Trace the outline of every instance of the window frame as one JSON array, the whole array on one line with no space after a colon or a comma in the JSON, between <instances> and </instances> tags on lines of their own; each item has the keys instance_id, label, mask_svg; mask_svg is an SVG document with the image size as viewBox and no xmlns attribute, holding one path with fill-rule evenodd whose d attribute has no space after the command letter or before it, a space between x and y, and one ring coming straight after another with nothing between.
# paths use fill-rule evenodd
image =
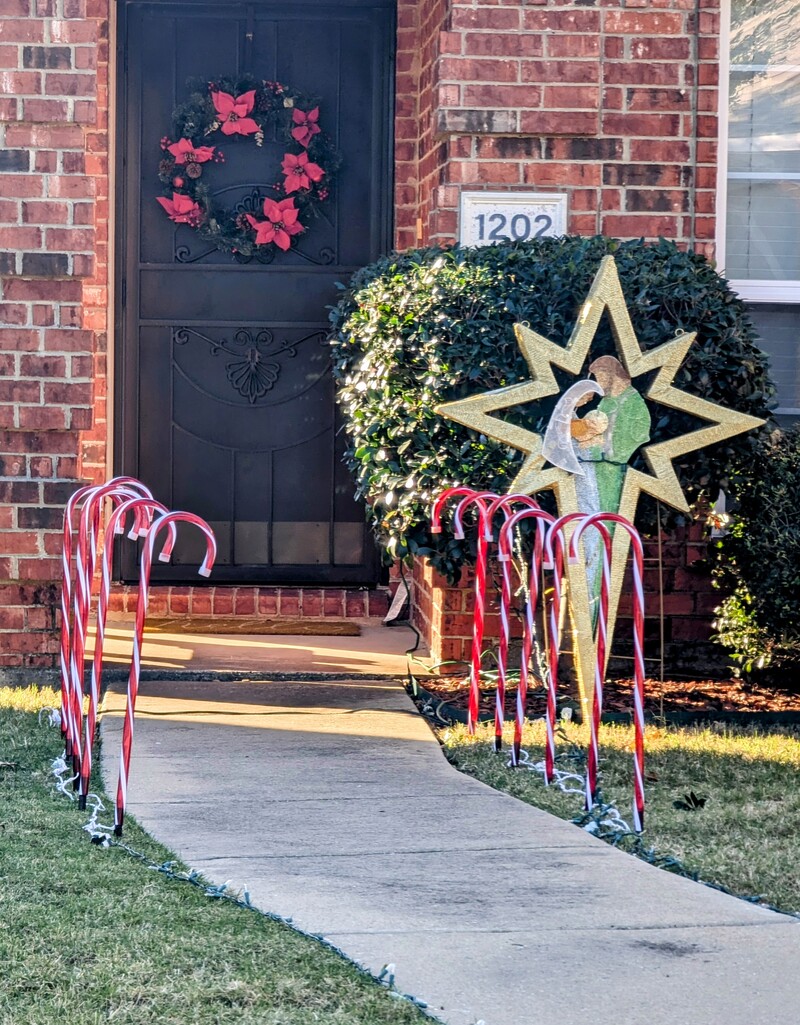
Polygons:
<instances>
[{"instance_id":1,"label":"window frame","mask_svg":"<svg viewBox=\"0 0 800 1025\"><path fill-rule=\"evenodd\" d=\"M730 47L732 8L732 0L721 0L719 48L718 121L717 204L715 242L719 272L725 275L728 180L728 160L730 81ZM730 279L731 286L745 301L757 303L800 304L800 280L744 279Z\"/></svg>"}]
</instances>

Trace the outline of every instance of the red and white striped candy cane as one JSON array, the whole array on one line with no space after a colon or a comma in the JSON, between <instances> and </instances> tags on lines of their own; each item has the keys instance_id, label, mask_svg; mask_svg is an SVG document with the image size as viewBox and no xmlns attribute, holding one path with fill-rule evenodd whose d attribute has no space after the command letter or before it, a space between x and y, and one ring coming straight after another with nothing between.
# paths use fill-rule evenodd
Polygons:
<instances>
[{"instance_id":1,"label":"red and white striped candy cane","mask_svg":"<svg viewBox=\"0 0 800 1025\"><path fill-rule=\"evenodd\" d=\"M599 603L594 637L595 649L595 667L589 750L587 760L585 807L590 811L596 800L598 785L599 749L599 731L603 706L603 694L608 645L608 634L607 630L609 602L612 543L611 534L602 522L606 515L601 513L587 516L574 531L570 544L570 562L575 563L579 562L578 545L585 530L592 526L599 531L601 542L601 571ZM587 579L588 585L592 588L592 582Z\"/></svg>"},{"instance_id":2,"label":"red and white striped candy cane","mask_svg":"<svg viewBox=\"0 0 800 1025\"><path fill-rule=\"evenodd\" d=\"M97 606L96 631L90 690L89 707L85 722L85 729L81 764L79 794L79 809L85 808L92 768L92 757L101 687L103 655L107 615L111 586L111 578L115 536L124 532L125 521L130 511L135 514L133 526L128 536L133 540L146 534L147 530L142 526L147 518L151 518L154 512L163 513L169 512L165 506L151 498L140 497L130 499L115 508L106 525L100 590ZM174 543L177 528L173 522L170 526L171 538L170 550ZM143 511L148 517L142 517Z\"/></svg>"},{"instance_id":3,"label":"red and white striped candy cane","mask_svg":"<svg viewBox=\"0 0 800 1025\"><path fill-rule=\"evenodd\" d=\"M462 520L464 510L473 504L478 506L478 529L474 592L475 598L473 618L472 645L470 663L470 690L468 708L468 732L474 734L479 715L481 663L482 648L485 626L485 615L488 545L492 538L491 526L487 525L486 514L489 502L500 497L490 492L476 492L463 498L456 508L453 521L454 527L454 536L459 539L464 539L464 533Z\"/></svg>"},{"instance_id":4,"label":"red and white striped candy cane","mask_svg":"<svg viewBox=\"0 0 800 1025\"><path fill-rule=\"evenodd\" d=\"M173 511L160 516L153 524L145 540L141 557L139 587L133 643L133 655L129 674L126 707L120 756L120 765L116 800L114 833L117 837L121 836L127 797L134 722L135 707L139 684L144 627L149 595L149 585L154 549L157 537L166 527L179 522L186 522L199 528L206 537L206 554L198 572L201 576L209 577L216 557L216 541L212 530L205 520L191 513L180 511ZM159 557L160 561L168 561L172 548L172 538L169 536Z\"/></svg>"},{"instance_id":5,"label":"red and white striped candy cane","mask_svg":"<svg viewBox=\"0 0 800 1025\"><path fill-rule=\"evenodd\" d=\"M644 690L645 670L643 650L644 636L643 547L639 533L631 523L619 514L601 513L590 517L580 529L591 524L596 526L608 522L622 527L629 535L631 540L634 594L633 638L634 642L634 726L635 730L633 815L634 829L638 834L643 831L645 803L644 786L644 739L645 727L644 704Z\"/></svg>"},{"instance_id":6,"label":"red and white striped candy cane","mask_svg":"<svg viewBox=\"0 0 800 1025\"><path fill-rule=\"evenodd\" d=\"M88 486L80 488L71 495L66 504L63 518L62 547L61 629L60 634L61 716L61 730L65 744L65 760L69 761L72 754L72 742L69 727L71 712L71 680L70 665L71 631L72 577L72 544L74 531L73 520L75 510L94 488Z\"/></svg>"},{"instance_id":7,"label":"red and white striped candy cane","mask_svg":"<svg viewBox=\"0 0 800 1025\"><path fill-rule=\"evenodd\" d=\"M499 610L500 620L500 634L498 652L498 681L495 696L495 752L502 750L502 736L504 725L505 698L507 683L507 665L510 636L510 610L512 585L510 552L506 559L501 544L498 556L501 572L501 590ZM490 538L493 538L493 523L495 515L499 511L503 513L507 521L514 514L510 507L512 503L520 503L532 510L539 509L538 503L529 496L510 494L496 499L487 509L486 516L489 527Z\"/></svg>"},{"instance_id":8,"label":"red and white striped candy cane","mask_svg":"<svg viewBox=\"0 0 800 1025\"><path fill-rule=\"evenodd\" d=\"M93 485L80 488L70 496L66 504L63 522L62 557L61 621L60 654L61 686L61 728L65 743L65 756L68 761L72 756L72 737L70 729L73 718L72 709L71 643L72 629L70 620L73 595L72 579L73 575L72 562L72 555L74 528L73 524L75 511L83 501L100 488L108 485L129 484L141 492L149 494L145 486L131 477L120 477L109 481L107 485ZM94 543L90 548L90 552L95 550Z\"/></svg>"},{"instance_id":9,"label":"red and white striped candy cane","mask_svg":"<svg viewBox=\"0 0 800 1025\"><path fill-rule=\"evenodd\" d=\"M98 535L104 502L107 497L117 503L127 499L141 497L143 490L151 498L148 490L137 481L132 485L114 480L96 487L87 495L81 512L76 557L72 640L70 654L71 697L69 721L74 771L79 776L83 754L82 749L83 717L83 679L86 639L91 601L92 584L97 555Z\"/></svg>"},{"instance_id":10,"label":"red and white striped candy cane","mask_svg":"<svg viewBox=\"0 0 800 1025\"><path fill-rule=\"evenodd\" d=\"M535 613L539 595L539 584L542 567L544 545L548 524L554 523L554 517L540 508L528 508L515 513L502 525L499 536L499 561L506 566L511 562L514 532L519 522L529 518L537 518L537 527L530 562L528 589L523 626L523 638L520 667L520 679L517 692L515 731L511 762L513 767L519 764L526 705L530 662L535 632Z\"/></svg>"},{"instance_id":11,"label":"red and white striped candy cane","mask_svg":"<svg viewBox=\"0 0 800 1025\"><path fill-rule=\"evenodd\" d=\"M547 620L548 626L548 695L546 721L545 780L548 784L553 780L555 756L555 726L557 711L558 669L561 646L561 632L560 628L563 591L563 580L565 555L565 541L563 530L570 523L584 518L584 513L570 513L555 520L549 529L546 537L543 567L553 573L553 587Z\"/></svg>"},{"instance_id":12,"label":"red and white striped candy cane","mask_svg":"<svg viewBox=\"0 0 800 1025\"><path fill-rule=\"evenodd\" d=\"M439 494L434 501L431 513L431 534L442 534L441 517L444 507L449 500L458 496L463 497L475 495L477 493L476 489L463 486L447 488Z\"/></svg>"}]
</instances>

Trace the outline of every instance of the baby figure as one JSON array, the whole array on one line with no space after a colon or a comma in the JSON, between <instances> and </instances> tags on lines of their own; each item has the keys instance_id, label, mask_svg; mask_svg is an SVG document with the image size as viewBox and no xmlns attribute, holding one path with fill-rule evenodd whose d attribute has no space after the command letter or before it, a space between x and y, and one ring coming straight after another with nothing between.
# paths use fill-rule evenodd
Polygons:
<instances>
[{"instance_id":1,"label":"baby figure","mask_svg":"<svg viewBox=\"0 0 800 1025\"><path fill-rule=\"evenodd\" d=\"M608 416L600 410L591 410L585 417L572 419L570 426L570 434L580 449L586 449L597 443L608 427Z\"/></svg>"}]
</instances>

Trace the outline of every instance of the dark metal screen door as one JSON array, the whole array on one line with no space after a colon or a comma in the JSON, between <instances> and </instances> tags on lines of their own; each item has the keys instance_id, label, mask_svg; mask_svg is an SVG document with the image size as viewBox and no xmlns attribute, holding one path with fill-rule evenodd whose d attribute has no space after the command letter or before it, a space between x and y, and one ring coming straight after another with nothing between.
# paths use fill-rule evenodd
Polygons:
<instances>
[{"instance_id":1,"label":"dark metal screen door","mask_svg":"<svg viewBox=\"0 0 800 1025\"><path fill-rule=\"evenodd\" d=\"M389 0L297 0L278 2L119 0L121 136L119 142L117 376L117 470L141 478L167 506L196 512L212 523L220 546L215 581L336 584L376 582L377 560L350 477L342 463L326 334L327 306L337 301L336 285L391 246L391 150L394 4ZM320 123L344 159L332 194L295 249L268 262L237 263L230 254L213 249L188 226L172 224L157 201L161 137L170 134L172 110L188 97L187 80L232 76L245 71L320 99ZM223 140L225 163L213 165L213 188L226 208L260 206L264 185L279 179L284 144L268 137L261 149L250 139ZM193 582L200 541L187 529L171 565L154 568L154 579ZM121 570L125 579L136 577L135 557L129 552Z\"/></svg>"}]
</instances>

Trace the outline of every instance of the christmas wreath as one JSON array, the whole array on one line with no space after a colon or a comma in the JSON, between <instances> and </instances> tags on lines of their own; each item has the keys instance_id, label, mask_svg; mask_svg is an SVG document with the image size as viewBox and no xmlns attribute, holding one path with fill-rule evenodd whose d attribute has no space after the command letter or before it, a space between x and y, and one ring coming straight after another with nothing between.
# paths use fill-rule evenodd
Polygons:
<instances>
[{"instance_id":1,"label":"christmas wreath","mask_svg":"<svg viewBox=\"0 0 800 1025\"><path fill-rule=\"evenodd\" d=\"M232 253L237 260L248 260L254 255L269 261L277 250L288 251L330 195L332 183L341 160L319 124L319 103L279 82L257 80L250 75L234 79L225 76L207 84L205 92L197 90L173 112L172 139L165 136L161 141L162 156L158 175L165 192L157 200L174 223L188 225L217 249ZM251 138L259 148L268 137L285 147L279 180L260 187L256 203L243 203L233 209L225 209L215 200L210 185L210 167L225 160L219 137L236 144Z\"/></svg>"}]
</instances>

